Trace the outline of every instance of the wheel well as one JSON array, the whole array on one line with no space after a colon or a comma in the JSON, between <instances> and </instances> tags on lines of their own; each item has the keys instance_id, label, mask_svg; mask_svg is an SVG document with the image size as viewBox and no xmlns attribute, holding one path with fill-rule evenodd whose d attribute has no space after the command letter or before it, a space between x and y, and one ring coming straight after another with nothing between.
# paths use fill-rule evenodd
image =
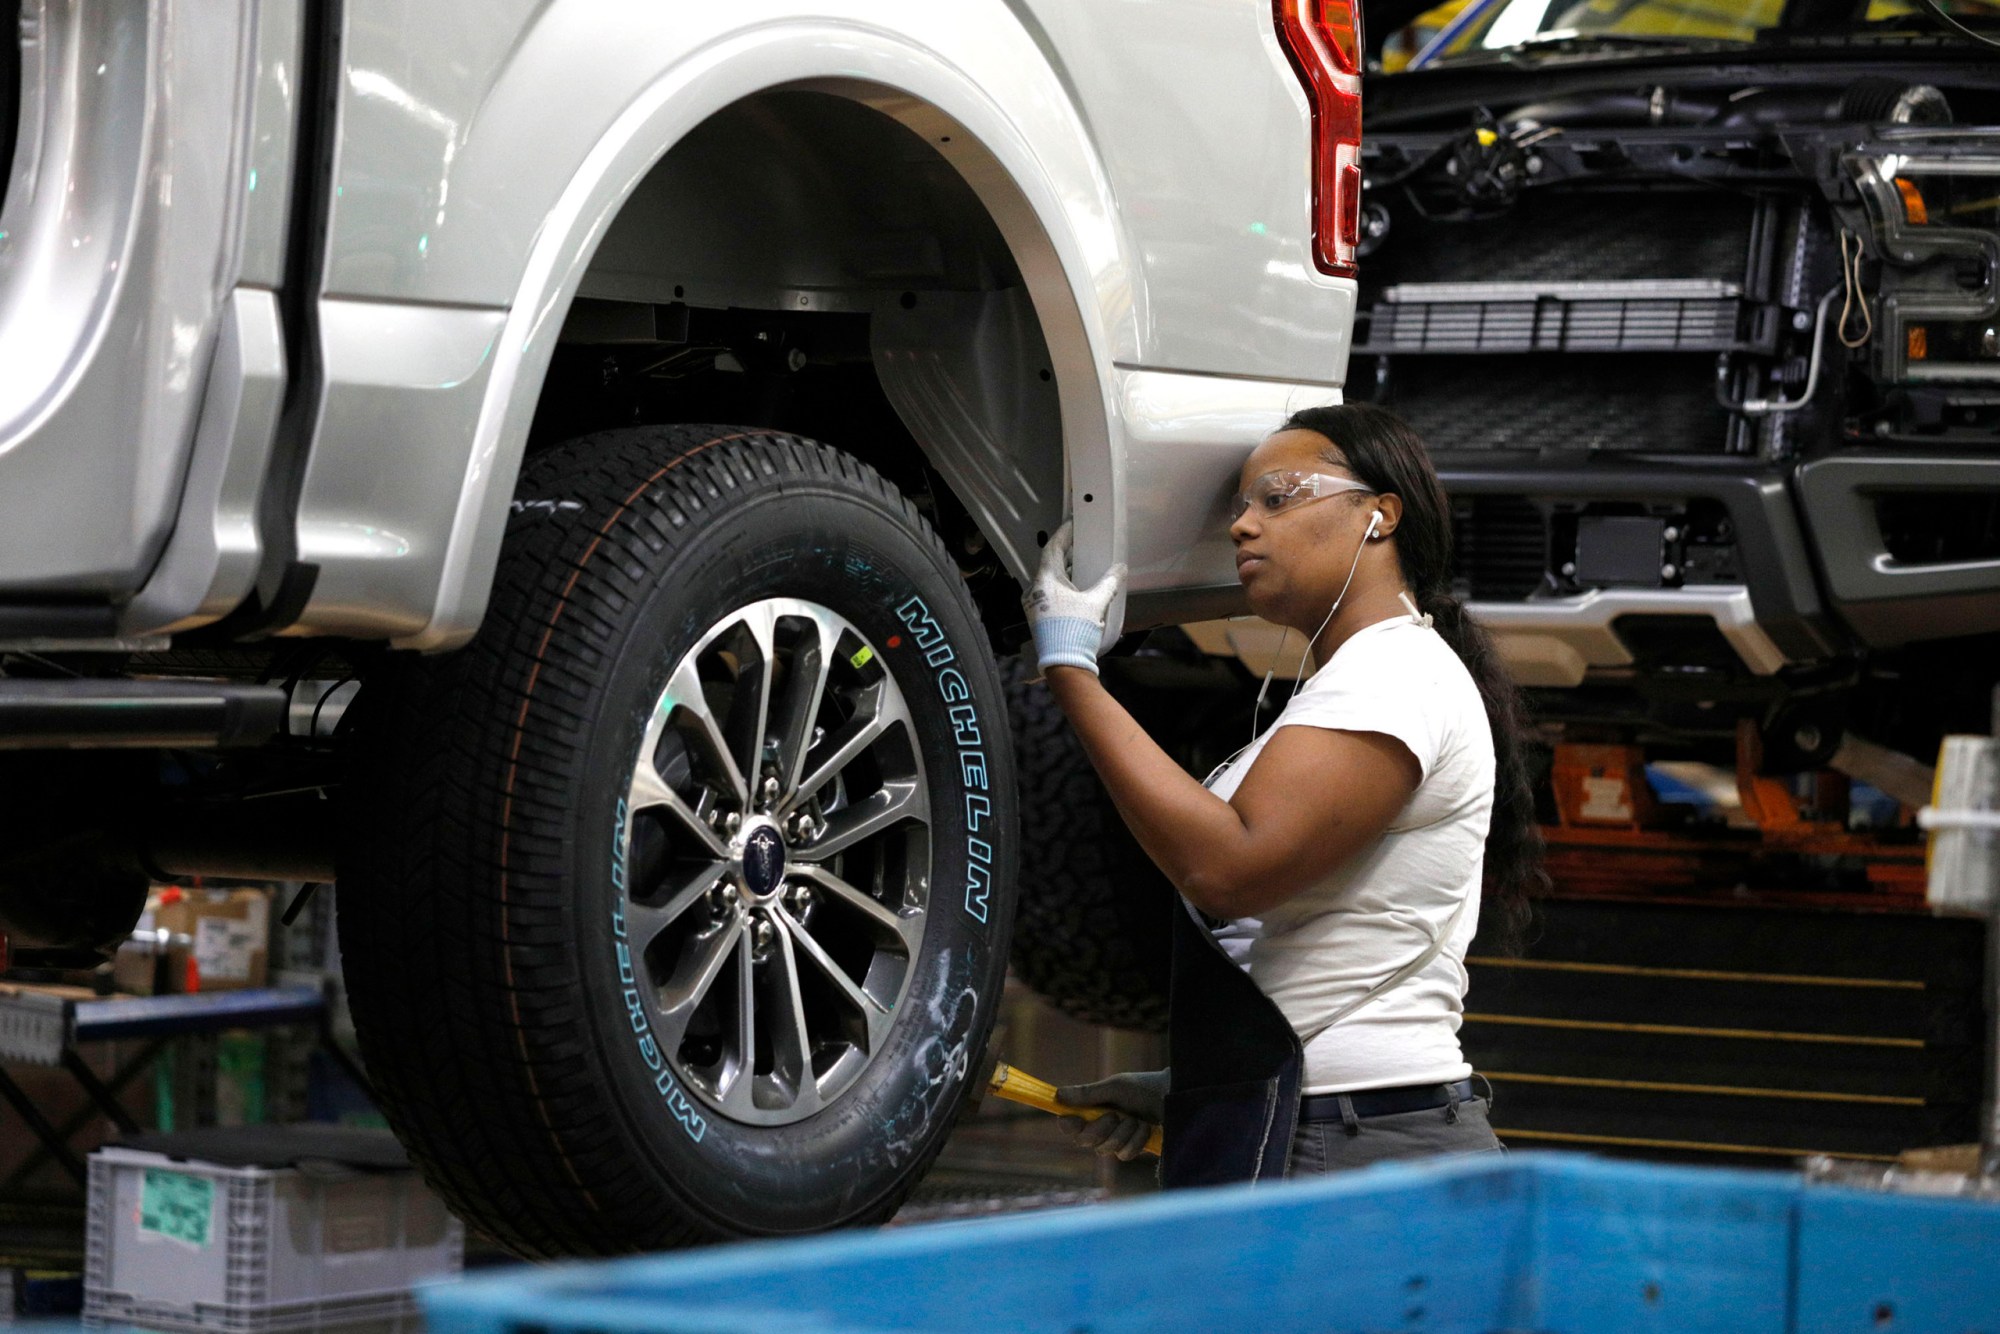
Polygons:
<instances>
[{"instance_id":1,"label":"wheel well","mask_svg":"<svg viewBox=\"0 0 2000 1334\"><path fill-rule=\"evenodd\" d=\"M987 205L942 148L954 137L950 124L931 124L936 142L884 110L836 92L788 88L759 94L725 109L681 140L641 181L604 235L566 318L528 443L531 451L603 426L710 420L798 432L855 453L899 484L943 535L972 583L991 632L1005 644L1019 638L1016 586L1063 509L1065 466L1055 370L1022 270Z\"/></svg>"},{"instance_id":2,"label":"wheel well","mask_svg":"<svg viewBox=\"0 0 2000 1334\"><path fill-rule=\"evenodd\" d=\"M602 241L579 290L583 296L793 309L868 309L885 294L892 300L909 290L992 290L1020 284L1020 273L1000 232L965 179L932 145L890 116L835 93L781 89L753 96L724 109L682 139L638 185Z\"/></svg>"}]
</instances>

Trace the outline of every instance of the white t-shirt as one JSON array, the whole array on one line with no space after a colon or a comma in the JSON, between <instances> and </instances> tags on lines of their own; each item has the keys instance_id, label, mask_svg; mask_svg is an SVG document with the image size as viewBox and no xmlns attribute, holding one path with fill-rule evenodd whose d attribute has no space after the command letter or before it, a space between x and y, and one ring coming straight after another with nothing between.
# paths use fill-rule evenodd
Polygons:
<instances>
[{"instance_id":1,"label":"white t-shirt","mask_svg":"<svg viewBox=\"0 0 2000 1334\"><path fill-rule=\"evenodd\" d=\"M1210 781L1210 789L1226 800L1233 795L1271 735L1284 726L1304 726L1386 734L1405 744L1423 772L1415 793L1376 843L1334 874L1290 898L1260 918L1224 930L1248 947L1230 951L1303 1037L1322 1028L1334 1015L1422 953L1464 900L1465 908L1443 949L1422 970L1317 1036L1306 1048L1304 1091L1321 1093L1459 1080L1471 1074L1457 1039L1468 980L1463 961L1477 924L1483 855L1495 788L1495 759L1489 722L1477 688L1461 660L1435 631L1402 614L1354 633L1293 697L1270 729Z\"/></svg>"}]
</instances>

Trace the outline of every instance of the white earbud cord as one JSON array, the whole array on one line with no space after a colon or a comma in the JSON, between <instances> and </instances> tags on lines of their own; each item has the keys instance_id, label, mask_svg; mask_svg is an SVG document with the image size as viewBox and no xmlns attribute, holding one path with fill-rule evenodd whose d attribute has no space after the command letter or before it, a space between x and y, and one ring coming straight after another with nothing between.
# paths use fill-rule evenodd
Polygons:
<instances>
[{"instance_id":1,"label":"white earbud cord","mask_svg":"<svg viewBox=\"0 0 2000 1334\"><path fill-rule=\"evenodd\" d=\"M1367 542L1379 527L1381 515L1378 509L1372 516L1367 530L1357 548L1347 576L1327 615L1302 650L1294 675L1295 680L1302 678L1304 662L1318 638L1330 623L1342 602L1358 569L1358 562ZM1254 744L1259 734L1258 724L1275 671L1277 660L1283 649L1284 637L1282 635L1280 645L1262 683L1253 709L1251 738L1244 747L1222 763L1226 765Z\"/></svg>"}]
</instances>

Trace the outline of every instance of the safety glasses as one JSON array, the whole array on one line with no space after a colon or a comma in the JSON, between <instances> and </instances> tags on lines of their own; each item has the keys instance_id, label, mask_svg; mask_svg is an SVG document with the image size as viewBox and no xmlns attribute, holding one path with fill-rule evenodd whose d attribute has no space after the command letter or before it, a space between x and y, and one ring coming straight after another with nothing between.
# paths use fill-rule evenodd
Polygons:
<instances>
[{"instance_id":1,"label":"safety glasses","mask_svg":"<svg viewBox=\"0 0 2000 1334\"><path fill-rule=\"evenodd\" d=\"M1287 470L1268 473L1256 478L1246 490L1233 498L1230 515L1232 524L1253 508L1261 518L1267 518L1310 503L1315 500L1346 492L1376 493L1368 485L1355 479Z\"/></svg>"}]
</instances>

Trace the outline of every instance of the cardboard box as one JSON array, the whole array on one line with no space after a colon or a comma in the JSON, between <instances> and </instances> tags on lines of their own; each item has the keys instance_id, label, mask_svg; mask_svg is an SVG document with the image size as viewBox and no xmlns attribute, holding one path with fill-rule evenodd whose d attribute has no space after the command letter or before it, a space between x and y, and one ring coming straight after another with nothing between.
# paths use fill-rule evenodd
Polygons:
<instances>
[{"instance_id":1,"label":"cardboard box","mask_svg":"<svg viewBox=\"0 0 2000 1334\"><path fill-rule=\"evenodd\" d=\"M116 991L127 995L155 995L177 993L187 989L193 942L188 935L152 930L136 932L121 944L115 954L113 966L113 984Z\"/></svg>"},{"instance_id":2,"label":"cardboard box","mask_svg":"<svg viewBox=\"0 0 2000 1334\"><path fill-rule=\"evenodd\" d=\"M270 891L259 889L212 890L168 887L155 891L136 931L163 931L191 937L200 990L208 991L241 989L266 985L270 912Z\"/></svg>"}]
</instances>

